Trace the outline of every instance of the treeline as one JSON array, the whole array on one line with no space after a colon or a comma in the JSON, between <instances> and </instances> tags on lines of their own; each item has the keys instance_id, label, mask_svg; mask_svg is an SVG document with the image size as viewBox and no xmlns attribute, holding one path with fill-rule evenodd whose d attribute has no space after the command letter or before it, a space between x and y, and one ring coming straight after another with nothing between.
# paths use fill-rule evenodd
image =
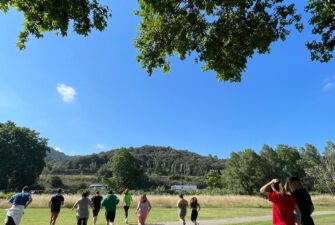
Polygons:
<instances>
[{"instance_id":1,"label":"treeline","mask_svg":"<svg viewBox=\"0 0 335 225\"><path fill-rule=\"evenodd\" d=\"M135 159L140 167L144 170L147 175L170 176L178 176L182 175L187 176L204 176L210 169L221 170L224 168L224 160L220 160L215 156L210 155L207 157L185 150L182 151L176 150L170 147L145 146L141 147L135 148L131 147L126 149ZM96 174L99 176L106 177L111 176L110 166L109 164L110 160L118 149L115 149L110 151L84 156L79 156L69 157L64 160L58 160L49 156L46 159L46 166L43 173L48 174L61 174L76 175L81 174L85 175ZM52 153L53 156L58 154Z\"/></svg>"},{"instance_id":2,"label":"treeline","mask_svg":"<svg viewBox=\"0 0 335 225\"><path fill-rule=\"evenodd\" d=\"M286 145L279 145L274 149L265 144L258 154L253 149L248 149L238 152L232 152L229 159L226 161L224 170L211 170L206 176L206 183L209 188L219 188L224 190L229 193L240 194L253 194L258 193L259 188L265 183L274 178L279 178L284 181L288 176L299 176L303 181L306 187L311 191L315 191L321 193L335 194L335 144L328 141L321 155L314 145L308 144L301 148L297 148Z\"/></svg>"}]
</instances>

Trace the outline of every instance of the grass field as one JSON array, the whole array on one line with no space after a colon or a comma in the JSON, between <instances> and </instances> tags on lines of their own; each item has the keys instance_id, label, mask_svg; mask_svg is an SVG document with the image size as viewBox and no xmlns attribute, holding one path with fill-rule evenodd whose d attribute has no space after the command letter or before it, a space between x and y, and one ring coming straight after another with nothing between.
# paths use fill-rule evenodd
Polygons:
<instances>
[{"instance_id":1,"label":"grass field","mask_svg":"<svg viewBox=\"0 0 335 225\"><path fill-rule=\"evenodd\" d=\"M197 196L202 207L199 216L199 221L203 220L220 219L236 217L245 217L271 215L271 205L264 198L252 196ZM165 196L148 196L153 208L148 218L148 224L155 224L159 222L178 221L177 214L176 204L178 196ZM22 220L21 225L44 225L49 223L50 212L47 207L51 195L33 195L33 203L26 209ZM75 211L70 210L73 204L80 196L78 195L65 195L65 207L63 207L56 225L67 225L76 224ZM313 196L313 200L315 205L316 211L335 211L335 197L329 196ZM315 219L317 225L335 225L335 215L326 216L317 216ZM124 215L122 207L118 206L116 217L115 225L124 224ZM0 202L0 220L3 220L5 216L5 209L11 206L4 200ZM135 209L131 208L129 212L129 220L130 224L136 224L137 219L135 213ZM103 209L99 216L97 225L105 225L104 214ZM268 222L246 223L242 225L268 225L272 223ZM138 196L134 196L134 205L138 200ZM191 196L184 197L188 200ZM92 224L90 217L89 224ZM190 212L187 217L189 220Z\"/></svg>"},{"instance_id":2,"label":"grass field","mask_svg":"<svg viewBox=\"0 0 335 225\"><path fill-rule=\"evenodd\" d=\"M318 216L314 217L314 221L316 225L334 225L335 223L335 215L326 215L322 216ZM246 223L242 223L238 225L270 225L272 224L271 221L266 221L264 222L260 222ZM237 225L235 224L224 224L227 225Z\"/></svg>"},{"instance_id":3,"label":"grass field","mask_svg":"<svg viewBox=\"0 0 335 225\"><path fill-rule=\"evenodd\" d=\"M267 215L271 215L271 208L202 208L199 214L199 220L219 219L237 217L260 216ZM48 224L50 213L48 208L27 208L22 220L21 225L43 225ZM158 222L177 221L177 208L153 208L148 218L148 224L154 224ZM68 208L63 208L57 221L57 225L67 225L76 224L75 211L72 211ZM334 225L335 219L335 214L330 216L319 216L315 217L317 222L316 224L325 225ZM124 218L123 209L119 207L117 210L115 224L117 225L124 224ZM129 214L129 220L130 224L136 224L136 218L134 209L130 209ZM104 211L100 212L97 225L104 225ZM318 206L316 210L319 211L335 210L335 206L332 207ZM270 224L270 222L249 223L248 225L265 225ZM0 212L1 220L5 217L5 210L1 208ZM188 213L187 219L188 218L190 214Z\"/></svg>"},{"instance_id":4,"label":"grass field","mask_svg":"<svg viewBox=\"0 0 335 225\"><path fill-rule=\"evenodd\" d=\"M232 208L236 207L249 208L270 208L271 204L264 198L257 196L250 196L228 195L218 196L202 195L197 196L197 197L202 207L207 208ZM148 195L148 198L154 207L171 208L175 208L178 200L178 196L174 195ZM50 199L50 195L43 194L41 195L32 195L33 201L29 208L44 208L48 206L48 202ZM335 197L328 195L318 195L312 197L314 204L320 206L330 206L335 205ZM71 208L76 200L80 198L80 195L64 195L65 201L65 207ZM0 208L7 208L8 206L7 201L3 200L4 201L0 201ZM133 196L134 201L132 202L137 203L139 199L139 196ZM192 196L185 196L185 199L189 201ZM121 196L118 197L121 199Z\"/></svg>"}]
</instances>

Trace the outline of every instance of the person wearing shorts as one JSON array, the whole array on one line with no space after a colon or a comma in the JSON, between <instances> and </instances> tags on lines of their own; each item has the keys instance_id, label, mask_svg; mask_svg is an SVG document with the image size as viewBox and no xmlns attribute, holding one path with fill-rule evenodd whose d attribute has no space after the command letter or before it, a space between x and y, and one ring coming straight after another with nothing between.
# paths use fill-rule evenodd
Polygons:
<instances>
[{"instance_id":1,"label":"person wearing shorts","mask_svg":"<svg viewBox=\"0 0 335 225\"><path fill-rule=\"evenodd\" d=\"M97 190L96 195L94 195L91 199L92 205L93 211L92 209L93 215L93 225L96 225L98 215L101 208L101 205L102 197Z\"/></svg>"},{"instance_id":2,"label":"person wearing shorts","mask_svg":"<svg viewBox=\"0 0 335 225\"><path fill-rule=\"evenodd\" d=\"M53 195L50 200L49 202L49 206L51 210L51 212L50 225L55 225L57 219L62 205L64 204L64 197L60 194L62 193L62 189L58 189L57 194Z\"/></svg>"},{"instance_id":3,"label":"person wearing shorts","mask_svg":"<svg viewBox=\"0 0 335 225\"><path fill-rule=\"evenodd\" d=\"M180 198L177 204L178 210L178 214L179 218L183 223L183 225L187 224L186 223L185 220L185 216L186 216L188 204L187 200L186 200L183 198L183 194L180 194L179 197Z\"/></svg>"},{"instance_id":4,"label":"person wearing shorts","mask_svg":"<svg viewBox=\"0 0 335 225\"><path fill-rule=\"evenodd\" d=\"M106 225L114 225L114 221L116 213L116 206L119 202L119 199L114 195L112 191L108 191L110 192L105 196L103 198L101 202L101 207L102 205L105 209Z\"/></svg>"},{"instance_id":5,"label":"person wearing shorts","mask_svg":"<svg viewBox=\"0 0 335 225\"><path fill-rule=\"evenodd\" d=\"M89 198L88 199L89 193L88 191L82 193L82 198L76 201L76 202L72 208L73 211L76 207L76 211L77 225L87 225L87 221L89 216L89 206L91 206L91 202Z\"/></svg>"},{"instance_id":6,"label":"person wearing shorts","mask_svg":"<svg viewBox=\"0 0 335 225\"><path fill-rule=\"evenodd\" d=\"M9 199L9 204L10 202L13 206L9 209L7 209L6 217L4 223L5 221L5 225L19 225L22 217L24 213L24 208L26 208L32 201L29 188L28 186L23 187L23 188L21 193L18 193L13 196Z\"/></svg>"}]
</instances>

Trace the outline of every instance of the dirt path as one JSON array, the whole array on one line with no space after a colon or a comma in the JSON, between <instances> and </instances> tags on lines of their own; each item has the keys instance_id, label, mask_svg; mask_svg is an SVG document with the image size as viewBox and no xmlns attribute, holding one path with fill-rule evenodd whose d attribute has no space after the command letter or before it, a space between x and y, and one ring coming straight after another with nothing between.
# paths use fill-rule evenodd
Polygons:
<instances>
[{"instance_id":1,"label":"dirt path","mask_svg":"<svg viewBox=\"0 0 335 225\"><path fill-rule=\"evenodd\" d=\"M200 225L217 225L232 224L236 224L253 222L266 221L270 221L272 218L271 214L266 216L244 217L234 218L229 218L213 220L200 220L198 221ZM319 211L313 213L313 216L326 215L330 215L334 214L335 216L335 211ZM182 225L182 223L180 222L159 222L161 223L151 224L147 224L150 225ZM193 223L189 222L189 221L185 224L190 225Z\"/></svg>"}]
</instances>

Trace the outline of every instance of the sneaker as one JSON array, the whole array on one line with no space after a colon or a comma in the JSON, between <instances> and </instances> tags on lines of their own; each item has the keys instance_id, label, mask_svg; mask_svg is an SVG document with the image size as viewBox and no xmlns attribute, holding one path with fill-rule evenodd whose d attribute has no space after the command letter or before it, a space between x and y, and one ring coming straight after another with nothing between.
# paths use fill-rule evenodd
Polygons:
<instances>
[{"instance_id":1,"label":"sneaker","mask_svg":"<svg viewBox=\"0 0 335 225\"><path fill-rule=\"evenodd\" d=\"M128 218L126 218L125 221L126 224L128 224Z\"/></svg>"}]
</instances>

